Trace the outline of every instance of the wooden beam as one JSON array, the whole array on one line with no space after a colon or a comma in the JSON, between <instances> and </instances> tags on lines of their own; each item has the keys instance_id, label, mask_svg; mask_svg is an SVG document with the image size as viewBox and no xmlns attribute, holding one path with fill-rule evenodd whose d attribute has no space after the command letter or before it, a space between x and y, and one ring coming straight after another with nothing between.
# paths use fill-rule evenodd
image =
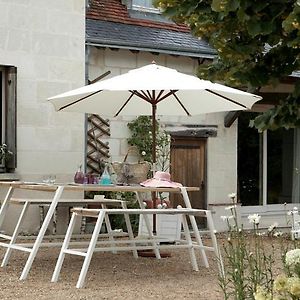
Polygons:
<instances>
[{"instance_id":1,"label":"wooden beam","mask_svg":"<svg viewBox=\"0 0 300 300\"><path fill-rule=\"evenodd\" d=\"M238 118L241 113L241 111L231 111L227 113L224 119L224 126L227 128L231 127L231 126L236 119Z\"/></svg>"}]
</instances>

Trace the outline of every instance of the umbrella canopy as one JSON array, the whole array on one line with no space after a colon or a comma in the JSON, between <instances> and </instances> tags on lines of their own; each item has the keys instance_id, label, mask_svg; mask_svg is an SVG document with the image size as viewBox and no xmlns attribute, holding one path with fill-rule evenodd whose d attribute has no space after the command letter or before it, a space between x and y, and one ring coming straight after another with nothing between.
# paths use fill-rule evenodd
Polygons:
<instances>
[{"instance_id":1,"label":"umbrella canopy","mask_svg":"<svg viewBox=\"0 0 300 300\"><path fill-rule=\"evenodd\" d=\"M127 73L86 86L49 98L57 111L61 111L82 112L109 116L126 115L153 115L153 109L155 109L155 115L166 115L170 116L187 115L196 115L215 112L241 110L250 109L255 102L262 98L259 96L255 95L219 84L181 73L173 69L157 65L153 63L137 69L132 70Z\"/></svg>"},{"instance_id":2,"label":"umbrella canopy","mask_svg":"<svg viewBox=\"0 0 300 300\"><path fill-rule=\"evenodd\" d=\"M143 67L132 70L124 74L108 79L104 80L52 97L48 99L54 106L57 111L81 112L108 116L129 115L137 116L140 115L152 115L152 134L153 138L152 153L152 159L154 164L156 161L156 115L178 116L185 115L189 116L215 112L242 110L250 109L255 102L262 98L259 96L208 81L200 79L194 76L184 74L172 69L152 63ZM153 231L156 232L155 214L153 217Z\"/></svg>"}]
</instances>

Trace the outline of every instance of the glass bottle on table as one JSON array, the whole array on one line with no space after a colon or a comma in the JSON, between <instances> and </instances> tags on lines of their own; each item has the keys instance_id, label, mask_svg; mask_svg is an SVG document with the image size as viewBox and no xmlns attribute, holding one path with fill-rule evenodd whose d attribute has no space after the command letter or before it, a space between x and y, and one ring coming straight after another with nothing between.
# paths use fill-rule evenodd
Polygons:
<instances>
[{"instance_id":1,"label":"glass bottle on table","mask_svg":"<svg viewBox=\"0 0 300 300\"><path fill-rule=\"evenodd\" d=\"M83 174L81 167L82 169L82 165L79 165L78 169L75 174L74 177L74 182L76 183L83 184L84 180L84 172Z\"/></svg>"},{"instance_id":2,"label":"glass bottle on table","mask_svg":"<svg viewBox=\"0 0 300 300\"><path fill-rule=\"evenodd\" d=\"M112 183L110 175L108 169L108 165L106 164L103 172L100 179L99 184L102 185L111 185Z\"/></svg>"}]
</instances>

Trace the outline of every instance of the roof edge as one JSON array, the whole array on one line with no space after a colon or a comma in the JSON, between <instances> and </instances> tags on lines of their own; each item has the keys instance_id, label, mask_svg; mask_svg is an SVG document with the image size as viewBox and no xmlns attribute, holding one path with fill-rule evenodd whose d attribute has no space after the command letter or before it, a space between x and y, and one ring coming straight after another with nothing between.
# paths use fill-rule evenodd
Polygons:
<instances>
[{"instance_id":1,"label":"roof edge","mask_svg":"<svg viewBox=\"0 0 300 300\"><path fill-rule=\"evenodd\" d=\"M104 42L100 42L96 39L86 39L86 43L84 43L88 46L92 46L106 48L122 49L140 51L150 52L154 52L164 54L176 55L192 57L199 58L204 58L213 59L217 56L211 51L204 51L200 53L196 52L186 51L182 51L167 49L163 49L139 46L128 45L128 44L119 42L117 45L113 43Z\"/></svg>"}]
</instances>

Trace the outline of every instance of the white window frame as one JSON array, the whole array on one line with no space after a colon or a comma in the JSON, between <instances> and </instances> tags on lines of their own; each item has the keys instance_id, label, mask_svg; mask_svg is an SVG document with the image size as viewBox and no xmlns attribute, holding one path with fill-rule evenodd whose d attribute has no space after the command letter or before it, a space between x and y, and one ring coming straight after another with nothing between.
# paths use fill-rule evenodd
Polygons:
<instances>
[{"instance_id":1,"label":"white window frame","mask_svg":"<svg viewBox=\"0 0 300 300\"><path fill-rule=\"evenodd\" d=\"M132 2L131 9L143 12L148 12L152 13L161 14L161 13L160 9L156 8L151 5L151 7L149 6L142 6L138 4L137 4L135 0L132 0ZM151 2L152 4L152 1Z\"/></svg>"}]
</instances>

